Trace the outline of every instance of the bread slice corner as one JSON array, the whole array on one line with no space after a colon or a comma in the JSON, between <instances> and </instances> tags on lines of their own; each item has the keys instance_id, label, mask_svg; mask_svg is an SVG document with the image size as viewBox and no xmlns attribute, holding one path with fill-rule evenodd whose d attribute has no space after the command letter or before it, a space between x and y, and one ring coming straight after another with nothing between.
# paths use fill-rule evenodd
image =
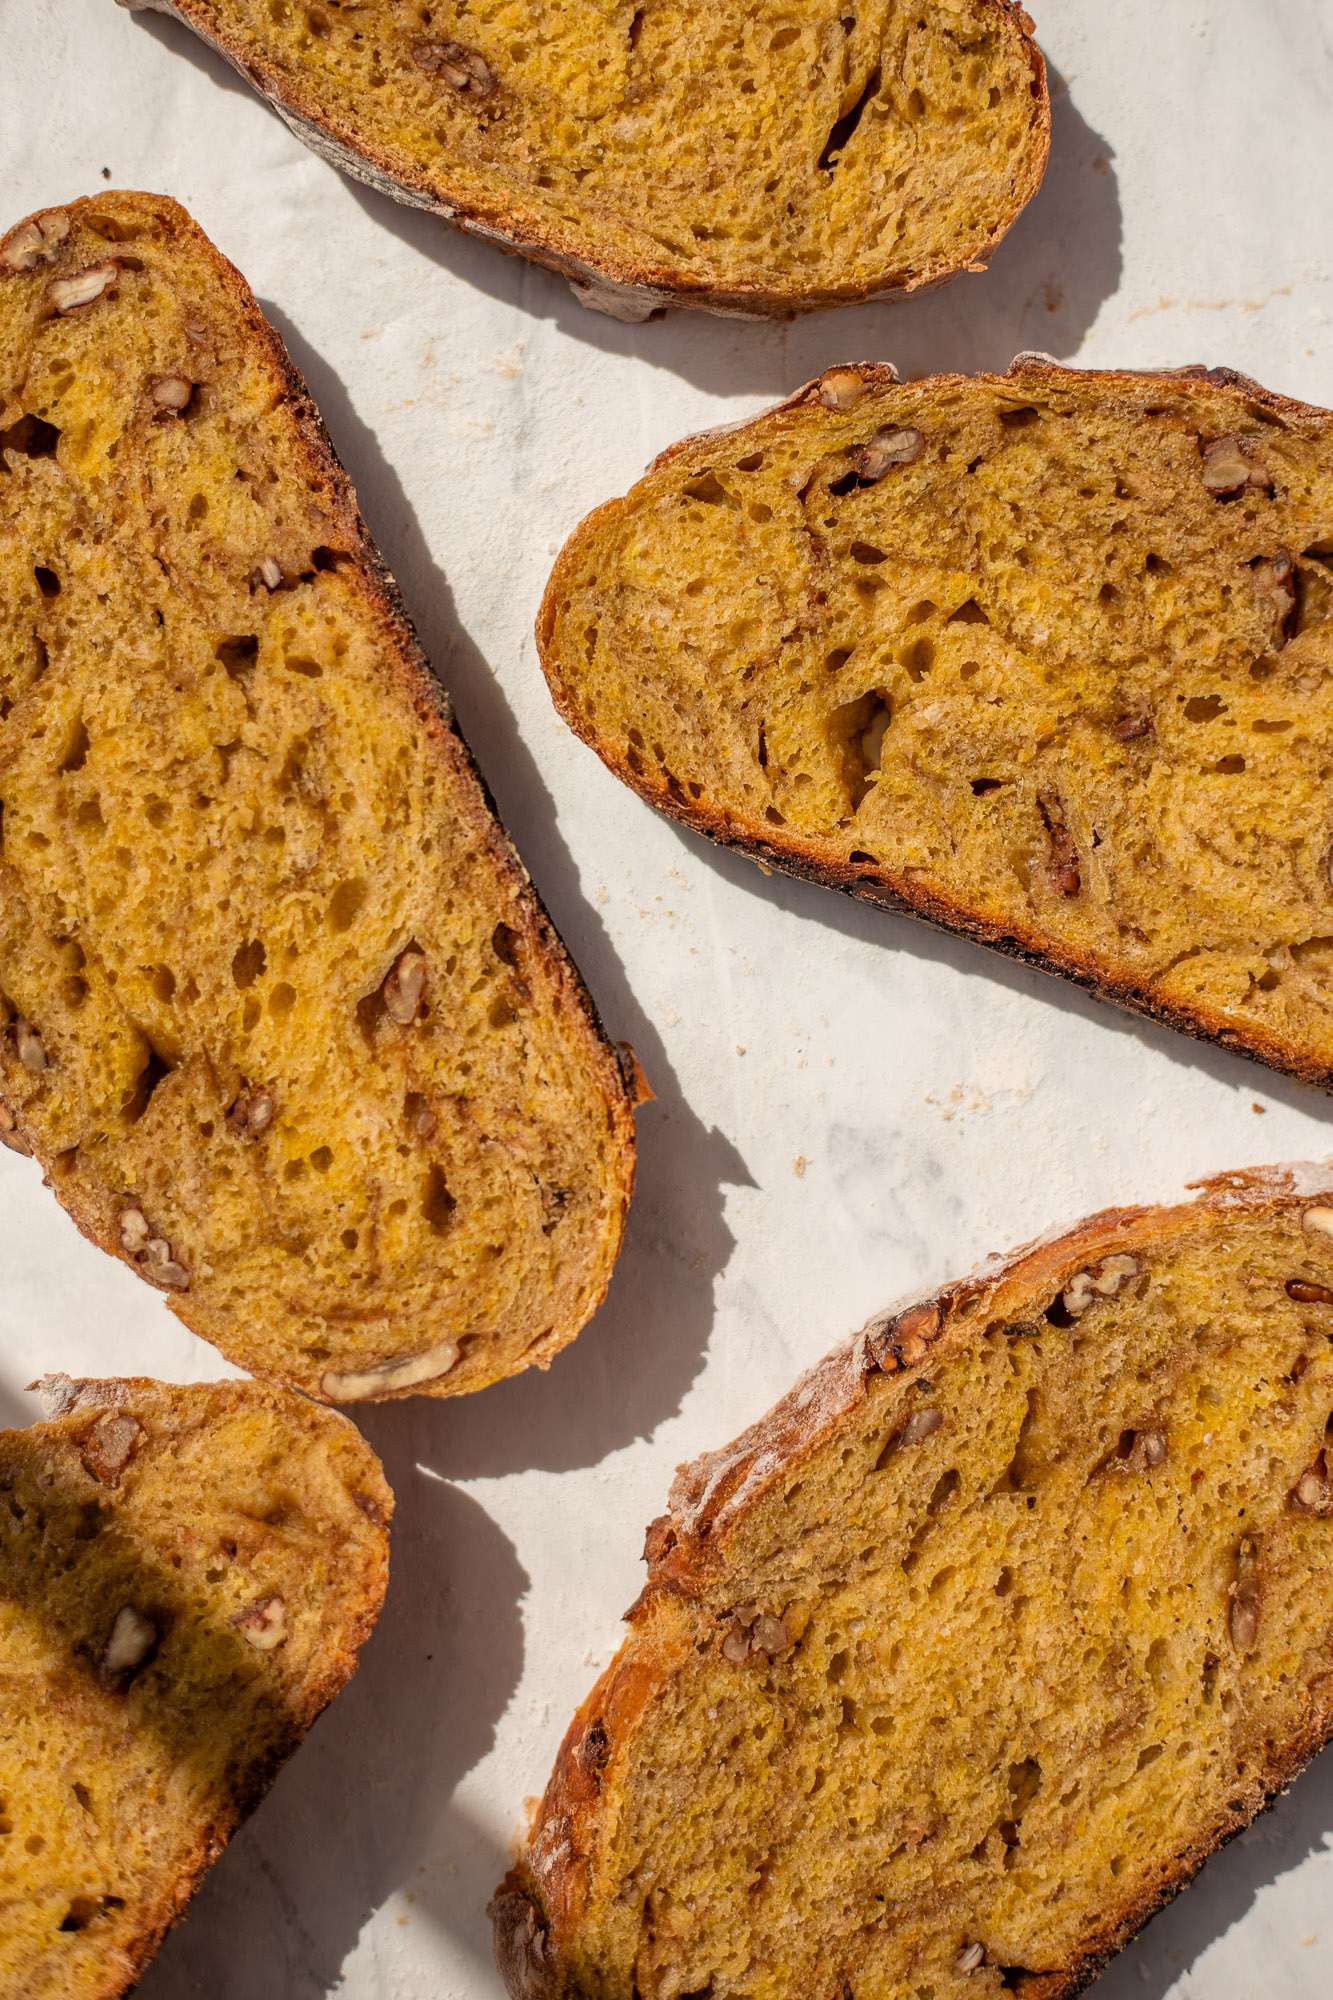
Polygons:
<instances>
[{"instance_id":1,"label":"bread slice corner","mask_svg":"<svg viewBox=\"0 0 1333 2000\"><path fill-rule=\"evenodd\" d=\"M376 1457L347 1419L288 1391L242 1380L184 1387L139 1379L82 1381L56 1375L43 1381L48 1420L0 1434L0 1895L0 1990L32 2000L114 2000L136 1981L207 1870L319 1714L350 1677L385 1595L392 1499Z\"/></svg>"},{"instance_id":2,"label":"bread slice corner","mask_svg":"<svg viewBox=\"0 0 1333 2000\"><path fill-rule=\"evenodd\" d=\"M519 34L508 17L451 5L422 17L390 0L363 0L356 10L285 0L120 0L131 9L149 6L190 26L260 90L303 142L355 178L568 277L581 303L631 322L676 305L753 318L910 293L982 267L1041 183L1050 144L1050 96L1031 18L1016 0L929 0L860 12L808 7L782 19L736 5L701 11L680 0L579 9L538 0Z\"/></svg>"},{"instance_id":3,"label":"bread slice corner","mask_svg":"<svg viewBox=\"0 0 1333 2000\"><path fill-rule=\"evenodd\" d=\"M503 830L304 386L244 281L177 204L154 194L110 192L30 216L0 239L0 802L0 1134L34 1156L83 1232L159 1289L186 1324L248 1370L335 1402L466 1392L550 1358L579 1331L606 1292L634 1178L633 1099L624 1068Z\"/></svg>"},{"instance_id":4,"label":"bread slice corner","mask_svg":"<svg viewBox=\"0 0 1333 2000\"><path fill-rule=\"evenodd\" d=\"M984 943L1150 1017L1326 1088L1333 1080L1333 1019L1326 1004L1332 840L1321 773L1333 739L1333 416L1224 369L1081 371L1029 352L1003 375L898 377L870 362L830 369L770 412L667 449L628 494L597 509L572 534L554 567L537 624L539 651L559 712L620 778L663 812L764 863Z\"/></svg>"},{"instance_id":5,"label":"bread slice corner","mask_svg":"<svg viewBox=\"0 0 1333 2000\"><path fill-rule=\"evenodd\" d=\"M1255 1816L1333 1733L1333 1344L1333 1170L1325 1165L1220 1175L1185 1206L1110 1210L868 1326L731 1447L683 1468L647 1543L648 1585L630 1615L631 1635L570 1726L522 1857L493 1903L497 1953L509 1994L528 2000L826 1999L932 1992L941 2000L1009 1990L1048 2000L1074 1995L1221 1843Z\"/></svg>"}]
</instances>

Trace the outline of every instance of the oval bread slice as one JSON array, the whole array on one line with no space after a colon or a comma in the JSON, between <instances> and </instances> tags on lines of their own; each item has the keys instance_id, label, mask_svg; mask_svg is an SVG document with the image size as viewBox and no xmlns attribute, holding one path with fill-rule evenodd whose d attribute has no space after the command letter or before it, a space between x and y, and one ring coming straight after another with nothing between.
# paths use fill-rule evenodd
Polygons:
<instances>
[{"instance_id":1,"label":"oval bread slice","mask_svg":"<svg viewBox=\"0 0 1333 2000\"><path fill-rule=\"evenodd\" d=\"M729 0L701 9L687 0L535 0L520 10L491 4L408 7L395 0L320 0L122 0L176 16L219 50L270 100L300 138L352 176L569 276L584 302L629 320L673 304L755 317L911 291L983 264L1042 180L1051 117L1044 70L1027 15L1011 0L879 0L851 11L814 0L751 7Z\"/></svg>"},{"instance_id":2,"label":"oval bread slice","mask_svg":"<svg viewBox=\"0 0 1333 2000\"><path fill-rule=\"evenodd\" d=\"M348 1680L378 1615L386 1584L391 1498L375 1456L347 1420L287 1391L240 1381L183 1387L141 1380L84 1382L47 1378L52 1421L0 1434L0 1927L0 1991L27 2000L112 2000L133 1984L216 1857L323 1708Z\"/></svg>"},{"instance_id":3,"label":"oval bread slice","mask_svg":"<svg viewBox=\"0 0 1333 2000\"><path fill-rule=\"evenodd\" d=\"M1295 1773L1333 1731L1333 1171L1325 1167L1224 1176L1187 1207L1111 1211L867 1328L852 1347L828 1358L734 1446L683 1469L647 1544L649 1583L630 1615L631 1635L571 1726L522 1859L493 1904L498 1957L514 2000L896 2000L925 1993L947 2000L1018 1991L1030 2000L1065 2000Z\"/></svg>"},{"instance_id":4,"label":"oval bread slice","mask_svg":"<svg viewBox=\"0 0 1333 2000\"><path fill-rule=\"evenodd\" d=\"M28 219L0 244L0 1126L41 1165L82 1230L164 1292L184 1322L246 1368L332 1400L466 1392L550 1356L579 1330L603 1295L621 1236L634 1164L631 1107L618 1061L492 809L308 396L243 280L172 201L111 193Z\"/></svg>"},{"instance_id":5,"label":"oval bread slice","mask_svg":"<svg viewBox=\"0 0 1333 2000\"><path fill-rule=\"evenodd\" d=\"M1333 418L1223 370L1141 375L1069 371L1039 356L1020 356L1006 376L930 377L907 384L871 364L831 370L772 413L670 449L629 494L589 516L560 555L538 621L542 659L561 713L619 776L665 812L765 862L983 941L1139 1010L1322 1085L1333 1081L1333 817L1326 788L1333 742Z\"/></svg>"}]
</instances>

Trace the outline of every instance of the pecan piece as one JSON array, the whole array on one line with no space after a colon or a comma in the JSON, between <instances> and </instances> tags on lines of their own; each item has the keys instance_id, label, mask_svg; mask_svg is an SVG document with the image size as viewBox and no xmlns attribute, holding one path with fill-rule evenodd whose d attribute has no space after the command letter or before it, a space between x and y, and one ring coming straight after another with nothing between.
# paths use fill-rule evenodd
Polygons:
<instances>
[{"instance_id":1,"label":"pecan piece","mask_svg":"<svg viewBox=\"0 0 1333 2000\"><path fill-rule=\"evenodd\" d=\"M70 223L67 213L61 209L52 209L34 217L11 231L0 245L0 264L11 271L22 272L32 271L39 263L49 263L55 256L59 246L69 235Z\"/></svg>"},{"instance_id":2,"label":"pecan piece","mask_svg":"<svg viewBox=\"0 0 1333 2000\"><path fill-rule=\"evenodd\" d=\"M273 1092L265 1086L246 1086L226 1113L228 1127L237 1135L246 1138L258 1138L271 1126L276 1110L276 1102Z\"/></svg>"},{"instance_id":3,"label":"pecan piece","mask_svg":"<svg viewBox=\"0 0 1333 2000\"><path fill-rule=\"evenodd\" d=\"M17 1133L17 1122L14 1114L7 1105L0 1103L0 1142L10 1150L25 1157L30 1155L30 1149Z\"/></svg>"},{"instance_id":4,"label":"pecan piece","mask_svg":"<svg viewBox=\"0 0 1333 2000\"><path fill-rule=\"evenodd\" d=\"M149 394L157 415L163 418L182 413L188 406L193 396L195 385L185 376L178 374L169 374L153 378L149 386Z\"/></svg>"},{"instance_id":5,"label":"pecan piece","mask_svg":"<svg viewBox=\"0 0 1333 2000\"><path fill-rule=\"evenodd\" d=\"M233 1616L231 1623L254 1648L261 1651L272 1651L285 1642L287 1635L285 1602L281 1596L273 1594L261 1598Z\"/></svg>"},{"instance_id":6,"label":"pecan piece","mask_svg":"<svg viewBox=\"0 0 1333 2000\"><path fill-rule=\"evenodd\" d=\"M1274 484L1271 474L1254 454L1250 444L1234 434L1226 434L1202 445L1202 481L1206 490L1218 498L1231 498L1250 488L1271 492Z\"/></svg>"},{"instance_id":7,"label":"pecan piece","mask_svg":"<svg viewBox=\"0 0 1333 2000\"><path fill-rule=\"evenodd\" d=\"M423 953L414 948L408 948L401 953L382 984L381 997L390 1019L400 1026L409 1026L417 1019L426 983L427 962Z\"/></svg>"},{"instance_id":8,"label":"pecan piece","mask_svg":"<svg viewBox=\"0 0 1333 2000\"><path fill-rule=\"evenodd\" d=\"M1256 559L1250 566L1257 594L1262 604L1271 612L1276 628L1273 650L1281 650L1291 635L1298 604L1297 590L1293 560L1287 551L1279 551L1274 557Z\"/></svg>"},{"instance_id":9,"label":"pecan piece","mask_svg":"<svg viewBox=\"0 0 1333 2000\"><path fill-rule=\"evenodd\" d=\"M1071 1319L1078 1318L1100 1299L1115 1296L1128 1281L1143 1270L1141 1260L1127 1253L1113 1253L1078 1273L1067 1283L1060 1296L1060 1302Z\"/></svg>"},{"instance_id":10,"label":"pecan piece","mask_svg":"<svg viewBox=\"0 0 1333 2000\"><path fill-rule=\"evenodd\" d=\"M1069 829L1062 801L1053 793L1040 793L1038 797L1038 808L1047 836L1049 851L1049 868L1052 883L1058 894L1067 897L1078 896L1082 886L1077 846Z\"/></svg>"},{"instance_id":11,"label":"pecan piece","mask_svg":"<svg viewBox=\"0 0 1333 2000\"><path fill-rule=\"evenodd\" d=\"M1330 1485L1326 1451L1320 1451L1312 1464L1300 1477L1290 1496L1292 1505L1299 1510L1325 1516L1333 1512L1333 1490Z\"/></svg>"},{"instance_id":12,"label":"pecan piece","mask_svg":"<svg viewBox=\"0 0 1333 2000\"><path fill-rule=\"evenodd\" d=\"M122 1690L151 1656L159 1643L160 1635L155 1623L132 1605L124 1605L116 1615L109 1637L98 1661L98 1675L103 1687L109 1690Z\"/></svg>"},{"instance_id":13,"label":"pecan piece","mask_svg":"<svg viewBox=\"0 0 1333 2000\"><path fill-rule=\"evenodd\" d=\"M784 1622L775 1616L760 1613L756 1605L737 1612L722 1641L721 1649L724 1657L735 1665L757 1655L771 1659L791 1651L792 1642Z\"/></svg>"},{"instance_id":14,"label":"pecan piece","mask_svg":"<svg viewBox=\"0 0 1333 2000\"><path fill-rule=\"evenodd\" d=\"M842 411L849 409L864 396L867 385L860 371L853 368L835 368L825 372L818 382L814 400L826 408Z\"/></svg>"},{"instance_id":15,"label":"pecan piece","mask_svg":"<svg viewBox=\"0 0 1333 2000\"><path fill-rule=\"evenodd\" d=\"M90 1475L104 1484L113 1484L137 1451L144 1433L142 1427L134 1417L122 1412L108 1412L99 1418L87 1434L81 1455L83 1465Z\"/></svg>"},{"instance_id":16,"label":"pecan piece","mask_svg":"<svg viewBox=\"0 0 1333 2000\"><path fill-rule=\"evenodd\" d=\"M909 1308L883 1325L871 1329L867 1335L867 1350L872 1362L881 1372L890 1373L901 1367L914 1367L924 1358L929 1344L940 1331L942 1316L938 1304L926 1303Z\"/></svg>"},{"instance_id":17,"label":"pecan piece","mask_svg":"<svg viewBox=\"0 0 1333 2000\"><path fill-rule=\"evenodd\" d=\"M32 1073L41 1073L47 1069L49 1060L41 1034L25 1019L19 1016L14 1022L15 1047L19 1062Z\"/></svg>"},{"instance_id":18,"label":"pecan piece","mask_svg":"<svg viewBox=\"0 0 1333 2000\"><path fill-rule=\"evenodd\" d=\"M1255 1542L1247 1537L1240 1542L1236 1556L1236 1574L1229 1590L1228 1630L1233 1646L1238 1653L1252 1653L1257 1643L1260 1601L1258 1549Z\"/></svg>"},{"instance_id":19,"label":"pecan piece","mask_svg":"<svg viewBox=\"0 0 1333 2000\"><path fill-rule=\"evenodd\" d=\"M925 446L925 435L916 427L898 427L889 425L880 428L852 453L852 462L857 481L862 485L872 485L879 482L890 469L915 462L921 456Z\"/></svg>"},{"instance_id":20,"label":"pecan piece","mask_svg":"<svg viewBox=\"0 0 1333 2000\"><path fill-rule=\"evenodd\" d=\"M66 315L93 303L114 287L119 275L119 264L112 259L84 269L69 277L53 280L49 286L47 295L55 312L60 315Z\"/></svg>"},{"instance_id":21,"label":"pecan piece","mask_svg":"<svg viewBox=\"0 0 1333 2000\"><path fill-rule=\"evenodd\" d=\"M1295 1302L1303 1304L1333 1305L1333 1289L1317 1283L1300 1279L1291 1279L1286 1282L1285 1289L1289 1297Z\"/></svg>"},{"instance_id":22,"label":"pecan piece","mask_svg":"<svg viewBox=\"0 0 1333 2000\"><path fill-rule=\"evenodd\" d=\"M321 1391L332 1401L361 1400L438 1379L451 1371L461 1357L457 1342L447 1340L428 1350L396 1362L390 1361L353 1371L326 1371L321 1378Z\"/></svg>"},{"instance_id":23,"label":"pecan piece","mask_svg":"<svg viewBox=\"0 0 1333 2000\"><path fill-rule=\"evenodd\" d=\"M411 51L413 62L427 74L437 77L460 94L482 100L490 98L497 89L497 79L486 60L477 52L456 41L421 40L413 44Z\"/></svg>"}]
</instances>

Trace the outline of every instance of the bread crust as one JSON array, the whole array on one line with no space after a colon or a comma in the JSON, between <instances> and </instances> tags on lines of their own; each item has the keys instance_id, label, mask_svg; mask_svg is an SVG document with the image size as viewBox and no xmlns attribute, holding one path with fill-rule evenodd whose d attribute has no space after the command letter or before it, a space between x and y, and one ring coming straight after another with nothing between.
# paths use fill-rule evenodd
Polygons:
<instances>
[{"instance_id":1,"label":"bread crust","mask_svg":"<svg viewBox=\"0 0 1333 2000\"><path fill-rule=\"evenodd\" d=\"M602 1807L600 1769L606 1742L621 1742L666 1684L690 1643L681 1615L678 1648L671 1606L696 1600L726 1568L728 1536L747 1519L771 1487L784 1483L855 1416L877 1376L898 1373L930 1353L966 1344L974 1326L1010 1313L1037 1292L1058 1292L1074 1273L1115 1252L1168 1242L1181 1226L1241 1209L1273 1212L1333 1198L1333 1164L1298 1164L1225 1173L1198 1183L1196 1200L1167 1206L1106 1209L1057 1234L1035 1241L922 1299L878 1315L849 1343L831 1352L729 1447L679 1467L664 1514L649 1527L644 1549L649 1581L625 1617L631 1633L582 1705L562 1741L548 1786L533 1814L524 1851L490 1904L496 1954L511 2000L585 2000L562 1964L562 1942L582 1914L597 1860ZM1199 1840L1163 1862L1157 1875L1135 1899L1108 1911L1068 1966L1022 1979L1019 1989L1030 2000L1073 2000L1221 1848L1268 1808L1333 1737L1333 1669L1318 1686L1305 1727L1295 1740L1275 1747L1265 1776Z\"/></svg>"},{"instance_id":2,"label":"bread crust","mask_svg":"<svg viewBox=\"0 0 1333 2000\"><path fill-rule=\"evenodd\" d=\"M43 1429L54 1436L85 1433L90 1412L131 1408L148 1415L158 1415L166 1428L179 1419L184 1405L199 1399L227 1411L238 1406L280 1408L290 1425L309 1431L338 1431L340 1442L351 1446L361 1463L355 1501L379 1535L379 1554L344 1632L327 1646L327 1659L302 1689L300 1701L286 1711L284 1736L264 1762L245 1769L227 1806L199 1830L194 1849L143 1924L89 2000L117 2000L137 1982L243 1820L254 1811L318 1717L352 1677L362 1647L374 1629L387 1591L389 1564L387 1531L395 1503L377 1457L349 1419L282 1388L251 1381L226 1381L183 1387L145 1378L78 1379L51 1374L30 1386L42 1394L48 1413Z\"/></svg>"},{"instance_id":3,"label":"bread crust","mask_svg":"<svg viewBox=\"0 0 1333 2000\"><path fill-rule=\"evenodd\" d=\"M400 591L362 519L352 483L336 452L324 421L276 330L263 315L246 280L178 203L166 196L116 192L117 205L135 207L215 261L229 297L250 338L271 364L294 422L297 447L351 554L343 576L359 590L388 663L391 687L408 702L422 733L450 773L455 802L514 894L513 928L524 936L552 982L557 1014L568 1022L584 1048L610 1120L607 1228L602 1271L576 1313L524 1351L517 1367L544 1366L574 1338L604 1299L623 1235L635 1174L634 1106L643 1099L628 1066L635 1058L611 1042L582 977L569 956L498 814L493 796L458 726L447 691L434 674L408 617ZM9 1119L6 1142L38 1159L45 1180L87 1239L133 1268L106 1217L52 1178L51 1165L17 1104L6 1097L0 1074L0 1107ZM171 1293L166 1302L187 1327L215 1345L221 1345L187 1293ZM382 1402L414 1395L451 1394L446 1377L357 1399ZM105 194L62 204L71 217L99 205ZM303 1391L327 1401L316 1381L302 1382Z\"/></svg>"},{"instance_id":4,"label":"bread crust","mask_svg":"<svg viewBox=\"0 0 1333 2000\"><path fill-rule=\"evenodd\" d=\"M619 498L603 504L581 522L560 551L535 622L538 651L556 707L571 728L627 786L660 811L770 870L821 884L885 910L922 919L936 929L985 946L1034 969L1069 980L1097 998L1221 1048L1234 1051L1325 1091L1333 1089L1333 1070L1256 1024L1240 1026L1204 1006L1185 1006L1155 994L1130 975L1112 976L1077 951L1066 951L1039 931L999 925L963 902L875 865L830 859L814 842L792 835L779 839L762 823L677 798L646 769L640 774L585 725L563 681L552 641L559 598L592 543L627 502ZM1165 370L1086 370L1067 367L1048 355L1027 351L1016 356L1004 376L948 374L917 379L927 391L970 382L1056 384L1077 380L1112 387L1130 382L1200 380L1287 419L1327 416L1323 410L1275 392L1232 369L1196 364ZM859 375L869 388L898 382L897 370L880 363L859 363L831 369L754 418L685 438L653 459L644 477L711 437L766 422L818 397L825 376Z\"/></svg>"},{"instance_id":5,"label":"bread crust","mask_svg":"<svg viewBox=\"0 0 1333 2000\"><path fill-rule=\"evenodd\" d=\"M222 55L268 102L301 141L335 167L392 198L437 215L465 233L480 237L565 277L582 305L623 322L639 323L669 308L696 309L743 320L783 317L842 304L885 300L935 288L964 270L981 271L1041 184L1050 151L1051 117L1046 65L1034 38L1036 25L1019 0L984 0L1001 31L1018 37L1030 64L1035 148L1010 210L989 238L943 270L905 284L841 286L802 290L755 284L722 290L671 266L595 254L573 229L546 235L548 226L534 214L499 202L485 205L450 186L444 167L432 175L392 162L383 150L361 144L344 125L319 112L311 92L292 85L275 66L247 57L235 37L209 24L204 0L116 0L131 12L156 11L182 22Z\"/></svg>"}]
</instances>

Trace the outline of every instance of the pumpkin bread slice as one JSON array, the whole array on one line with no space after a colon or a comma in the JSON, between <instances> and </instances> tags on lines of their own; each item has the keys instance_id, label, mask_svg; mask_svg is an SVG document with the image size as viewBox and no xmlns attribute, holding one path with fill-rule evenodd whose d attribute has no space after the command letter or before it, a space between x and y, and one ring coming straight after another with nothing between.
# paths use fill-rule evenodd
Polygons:
<instances>
[{"instance_id":1,"label":"pumpkin bread slice","mask_svg":"<svg viewBox=\"0 0 1333 2000\"><path fill-rule=\"evenodd\" d=\"M649 1584L630 1614L631 1636L572 1724L522 1859L493 1905L499 1959L515 2000L970 2000L1004 1991L1064 2000L1296 1772L1333 1731L1333 1169L1224 1176L1187 1207L1110 1211L870 1327L730 1448L683 1470L647 1544Z\"/></svg>"},{"instance_id":2,"label":"pumpkin bread slice","mask_svg":"<svg viewBox=\"0 0 1333 2000\"><path fill-rule=\"evenodd\" d=\"M0 1435L0 1988L12 2000L113 2000L134 1982L237 1825L354 1669L386 1590L390 1496L375 1456L347 1420L287 1391L240 1381L183 1387L141 1380L78 1382L55 1376L44 1383L53 1420Z\"/></svg>"},{"instance_id":3,"label":"pumpkin bread slice","mask_svg":"<svg viewBox=\"0 0 1333 2000\"><path fill-rule=\"evenodd\" d=\"M1039 186L1049 146L1050 112L1045 72L1026 13L1010 0L880 0L851 10L819 0L723 0L702 10L690 0L532 0L520 10L496 0L446 0L425 8L388 0L122 0L155 7L193 27L265 95L303 141L355 177L569 276L583 301L629 320L675 304L755 317L911 291L982 264Z\"/></svg>"},{"instance_id":4,"label":"pumpkin bread slice","mask_svg":"<svg viewBox=\"0 0 1333 2000\"><path fill-rule=\"evenodd\" d=\"M634 1163L630 1103L620 1066L493 810L368 536L314 407L245 284L176 204L151 195L111 193L32 217L0 242L0 1117L87 1234L165 1292L184 1322L248 1369L333 1400L472 1390L550 1356L579 1330L603 1295L620 1240Z\"/></svg>"},{"instance_id":5,"label":"pumpkin bread slice","mask_svg":"<svg viewBox=\"0 0 1333 2000\"><path fill-rule=\"evenodd\" d=\"M773 412L670 449L629 494L590 515L559 557L538 623L542 658L559 709L618 775L659 808L764 862L982 941L1160 1019L1325 1086L1333 1081L1333 555L1333 415L1272 394L1227 371L1145 375L1080 372L1022 355L1005 376L938 376L904 384L874 365L833 369Z\"/></svg>"}]
</instances>

